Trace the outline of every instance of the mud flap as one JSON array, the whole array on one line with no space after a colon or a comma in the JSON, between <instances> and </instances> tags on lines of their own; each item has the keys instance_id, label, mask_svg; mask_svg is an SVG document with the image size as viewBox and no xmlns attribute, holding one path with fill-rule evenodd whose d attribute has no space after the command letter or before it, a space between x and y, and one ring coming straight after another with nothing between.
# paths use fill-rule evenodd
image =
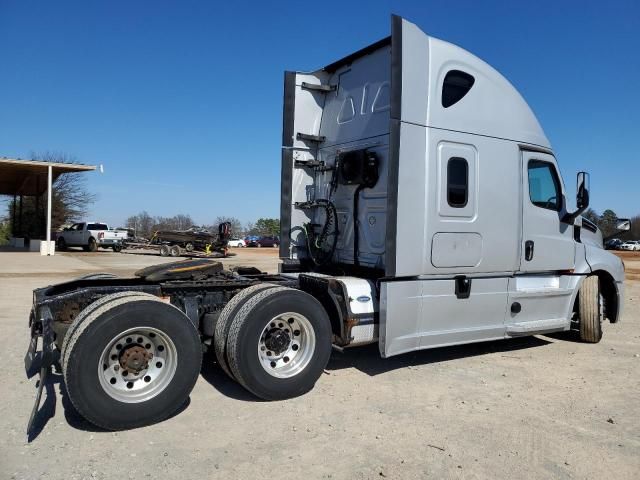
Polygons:
<instances>
[{"instance_id":1,"label":"mud flap","mask_svg":"<svg viewBox=\"0 0 640 480\"><path fill-rule=\"evenodd\" d=\"M54 350L54 334L52 326L53 320L51 313L48 307L44 307L38 312L40 317L39 320L33 319L31 326L31 337L28 349L24 359L27 378L31 378L39 372L39 378L37 382L37 390L34 404L31 413L27 427L28 438L32 430L33 424L39 409L43 390L51 372L51 366L58 360L57 350ZM42 340L42 350L37 352L38 340L41 336Z\"/></svg>"}]
</instances>

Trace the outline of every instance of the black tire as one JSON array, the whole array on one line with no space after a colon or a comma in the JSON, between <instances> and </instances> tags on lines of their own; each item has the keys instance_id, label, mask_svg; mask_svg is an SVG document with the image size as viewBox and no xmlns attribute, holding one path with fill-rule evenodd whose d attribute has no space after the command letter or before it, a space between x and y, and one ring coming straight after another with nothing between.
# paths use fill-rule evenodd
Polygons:
<instances>
[{"instance_id":1,"label":"black tire","mask_svg":"<svg viewBox=\"0 0 640 480\"><path fill-rule=\"evenodd\" d=\"M63 374L69 398L78 412L91 423L108 430L122 430L156 423L172 415L185 403L198 377L202 359L202 351L198 332L186 316L175 307L156 298L132 296L113 300L96 309L85 317L68 341L66 360L63 365ZM145 327L155 328L171 339L176 351L176 369L169 382L162 390L148 400L132 403L117 400L107 393L100 383L98 367L105 347L116 337L129 329Z\"/></svg>"},{"instance_id":2,"label":"black tire","mask_svg":"<svg viewBox=\"0 0 640 480\"><path fill-rule=\"evenodd\" d=\"M312 296L302 291L284 287L276 287L259 292L253 295L244 303L235 317L229 330L227 342L227 356L231 370L235 378L248 390L258 397L267 400L278 400L299 396L311 390L322 373L330 357L332 332L329 318L321 304ZM256 351L261 334L269 320L289 311L304 316L309 321L315 336L315 347L305 368L293 376L286 378L278 378L269 374L261 364Z\"/></svg>"},{"instance_id":3,"label":"black tire","mask_svg":"<svg viewBox=\"0 0 640 480\"><path fill-rule=\"evenodd\" d=\"M261 248L262 248L262 246L259 242L258 244L257 242L256 247Z\"/></svg>"},{"instance_id":4,"label":"black tire","mask_svg":"<svg viewBox=\"0 0 640 480\"><path fill-rule=\"evenodd\" d=\"M259 284L247 288L235 295L223 309L218 318L215 326L213 339L215 355L219 365L228 376L235 380L235 378L229 367L226 352L226 347L229 329L235 317L245 301L259 291L269 288L273 288L277 286L272 284Z\"/></svg>"},{"instance_id":5,"label":"black tire","mask_svg":"<svg viewBox=\"0 0 640 480\"><path fill-rule=\"evenodd\" d=\"M128 297L133 297L137 296L144 297L153 297L152 295L141 292L129 291L127 292L119 292L104 296L85 307L75 318L68 329L62 343L60 361L61 365L65 365L68 353L68 347L69 341L73 334L88 316L96 310L101 307L112 301ZM115 275L104 273L98 273L96 274L91 274L80 277L74 280L82 280L98 278L115 278Z\"/></svg>"},{"instance_id":6,"label":"black tire","mask_svg":"<svg viewBox=\"0 0 640 480\"><path fill-rule=\"evenodd\" d=\"M170 248L169 245L168 245L164 244L166 245L161 245L159 249L160 256L164 257L169 256L170 252Z\"/></svg>"},{"instance_id":7,"label":"black tire","mask_svg":"<svg viewBox=\"0 0 640 480\"><path fill-rule=\"evenodd\" d=\"M599 283L599 278L595 275L587 277L583 282L579 291L579 335L581 341L589 343L598 343L602 337L602 322L603 316Z\"/></svg>"},{"instance_id":8,"label":"black tire","mask_svg":"<svg viewBox=\"0 0 640 480\"><path fill-rule=\"evenodd\" d=\"M175 257L177 257L181 255L181 249L178 245L174 245L170 247L170 256Z\"/></svg>"},{"instance_id":9,"label":"black tire","mask_svg":"<svg viewBox=\"0 0 640 480\"><path fill-rule=\"evenodd\" d=\"M193 252L194 248L194 246L193 244L189 242L190 243L186 243L185 248L186 251L190 253Z\"/></svg>"},{"instance_id":10,"label":"black tire","mask_svg":"<svg viewBox=\"0 0 640 480\"><path fill-rule=\"evenodd\" d=\"M96 241L94 238L90 238L87 247L88 251L92 252L96 252L98 250L98 246Z\"/></svg>"},{"instance_id":11,"label":"black tire","mask_svg":"<svg viewBox=\"0 0 640 480\"><path fill-rule=\"evenodd\" d=\"M64 251L67 249L67 245L65 239L61 237L60 239L59 237L56 243L57 243L57 249L60 251Z\"/></svg>"},{"instance_id":12,"label":"black tire","mask_svg":"<svg viewBox=\"0 0 640 480\"><path fill-rule=\"evenodd\" d=\"M113 245L113 247L112 248L115 253L117 253L121 252L123 248L122 245Z\"/></svg>"}]
</instances>

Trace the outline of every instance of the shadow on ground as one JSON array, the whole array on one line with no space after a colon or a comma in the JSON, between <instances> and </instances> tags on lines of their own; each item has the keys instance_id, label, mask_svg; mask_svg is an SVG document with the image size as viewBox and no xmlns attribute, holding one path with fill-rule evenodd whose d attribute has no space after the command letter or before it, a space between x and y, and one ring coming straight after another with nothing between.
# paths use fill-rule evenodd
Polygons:
<instances>
[{"instance_id":1,"label":"shadow on ground","mask_svg":"<svg viewBox=\"0 0 640 480\"><path fill-rule=\"evenodd\" d=\"M530 336L521 338L469 344L423 350L404 354L385 359L380 356L378 344L344 350L344 353L334 353L331 358L327 367L329 371L347 368L355 368L368 375L373 376L409 366L424 365L452 361L459 359L495 353L508 353L517 358L517 352L531 348L540 347L550 344L551 342L542 338Z\"/></svg>"},{"instance_id":2,"label":"shadow on ground","mask_svg":"<svg viewBox=\"0 0 640 480\"><path fill-rule=\"evenodd\" d=\"M426 365L472 357L478 357L489 354L498 353L508 354L509 357L519 358L519 354L528 349L548 345L552 342L543 338L531 336L522 338L438 348L414 352L385 359L380 356L377 344L346 350L342 353L333 353L326 368L328 372L349 368L354 368L370 376L374 376L410 366ZM54 417L57 403L56 385L59 394L67 423L78 430L94 432L104 432L105 430L90 423L77 412L70 400L60 373L52 372L47 380L44 390L44 400L36 415L32 429L28 436L28 442L33 441L43 430L50 419ZM246 390L238 383L227 376L211 355L204 355L201 371L202 378L223 395L236 400L250 402L258 402L263 401ZM182 407L167 418L177 416L188 407L190 398ZM567 339L566 335L554 335L554 338Z\"/></svg>"},{"instance_id":3,"label":"shadow on ground","mask_svg":"<svg viewBox=\"0 0 640 480\"><path fill-rule=\"evenodd\" d=\"M57 393L59 394L64 411L65 419L70 426L79 430L91 432L107 432L107 430L92 424L79 414L70 400L61 373L51 372L46 381L43 392L44 400L36 414L31 431L27 433L27 441L31 442L35 440L45 428L50 419L54 417L56 412L58 397ZM177 410L167 417L164 420L174 417L184 411L190 405L190 397L186 402ZM58 391L56 394L56 385Z\"/></svg>"}]
</instances>

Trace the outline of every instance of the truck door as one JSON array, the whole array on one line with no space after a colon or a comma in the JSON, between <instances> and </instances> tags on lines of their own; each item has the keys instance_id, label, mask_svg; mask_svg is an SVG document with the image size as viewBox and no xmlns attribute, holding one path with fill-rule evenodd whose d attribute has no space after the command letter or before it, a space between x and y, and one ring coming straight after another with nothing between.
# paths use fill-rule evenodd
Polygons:
<instances>
[{"instance_id":1,"label":"truck door","mask_svg":"<svg viewBox=\"0 0 640 480\"><path fill-rule=\"evenodd\" d=\"M69 231L65 232L64 237L68 245L82 245L82 240L83 232L85 224L83 223L75 223Z\"/></svg>"},{"instance_id":2,"label":"truck door","mask_svg":"<svg viewBox=\"0 0 640 480\"><path fill-rule=\"evenodd\" d=\"M573 225L563 222L562 219L567 212L565 194L555 159L552 155L535 152L523 151L522 156L522 177L523 181L522 196L522 230L520 272L555 272L574 268L575 260L575 244L573 236Z\"/></svg>"}]
</instances>

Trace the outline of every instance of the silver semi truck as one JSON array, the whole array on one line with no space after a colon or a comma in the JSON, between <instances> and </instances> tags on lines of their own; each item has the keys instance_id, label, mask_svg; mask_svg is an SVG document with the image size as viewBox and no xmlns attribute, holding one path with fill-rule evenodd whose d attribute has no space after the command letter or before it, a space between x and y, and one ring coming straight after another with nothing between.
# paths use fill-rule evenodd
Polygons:
<instances>
[{"instance_id":1,"label":"silver semi truck","mask_svg":"<svg viewBox=\"0 0 640 480\"><path fill-rule=\"evenodd\" d=\"M571 330L584 342L599 342L605 318L614 324L622 317L624 268L620 259L603 249L602 232L579 215L589 205L589 174L578 172L576 205L571 207L551 146L530 108L512 85L493 68L463 49L428 36L412 23L394 15L390 36L317 71L285 73L282 152L280 272L270 275L249 267L224 270L221 264L203 259L145 268L129 279L100 274L35 290L30 322L31 342L25 361L29 375L41 375L32 421L39 407L40 395L53 367L61 371L71 403L87 420L107 429L129 428L161 421L183 405L197 380L202 361L216 361L227 374L259 398L274 400L300 395L311 389L327 364L332 350L377 343L382 357L433 347ZM619 220L620 230L629 229L629 221Z\"/></svg>"}]
</instances>

